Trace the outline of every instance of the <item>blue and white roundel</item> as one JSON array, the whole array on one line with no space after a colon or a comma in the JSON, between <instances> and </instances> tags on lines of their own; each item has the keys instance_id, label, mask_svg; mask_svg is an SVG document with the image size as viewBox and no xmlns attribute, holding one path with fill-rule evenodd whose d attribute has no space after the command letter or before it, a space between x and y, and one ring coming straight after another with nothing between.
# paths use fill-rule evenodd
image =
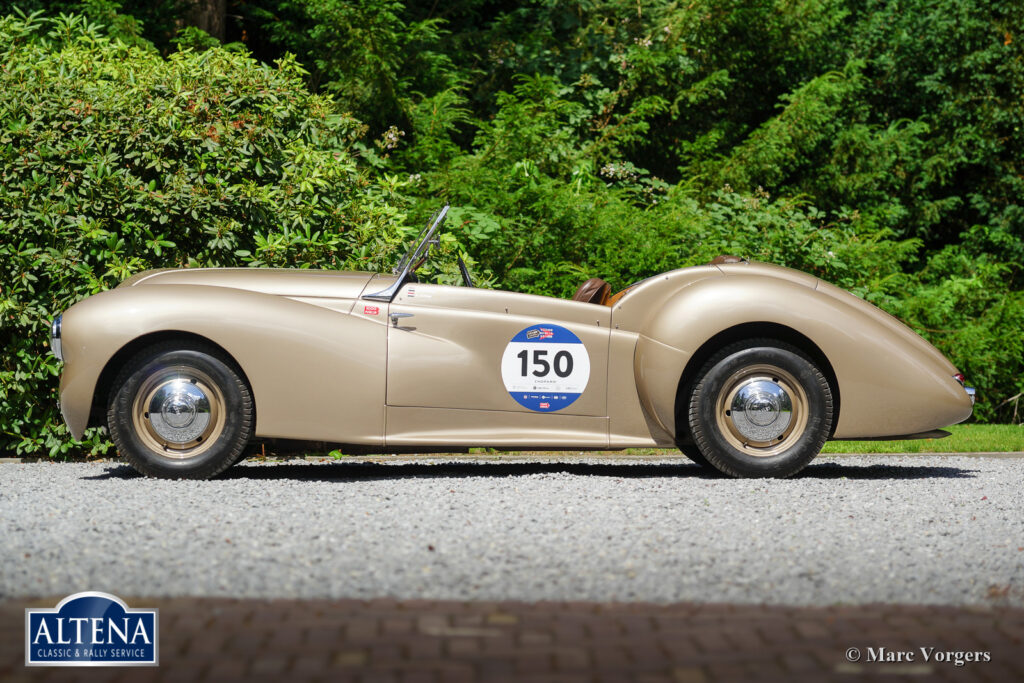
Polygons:
<instances>
[{"instance_id":1,"label":"blue and white roundel","mask_svg":"<svg viewBox=\"0 0 1024 683\"><path fill-rule=\"evenodd\" d=\"M583 343L573 332L561 326L549 324L537 324L525 328L516 334L507 345L502 357L501 370L504 384L511 397L527 409L542 412L556 411L571 405L584 391L589 381L590 369L589 355Z\"/></svg>"}]
</instances>

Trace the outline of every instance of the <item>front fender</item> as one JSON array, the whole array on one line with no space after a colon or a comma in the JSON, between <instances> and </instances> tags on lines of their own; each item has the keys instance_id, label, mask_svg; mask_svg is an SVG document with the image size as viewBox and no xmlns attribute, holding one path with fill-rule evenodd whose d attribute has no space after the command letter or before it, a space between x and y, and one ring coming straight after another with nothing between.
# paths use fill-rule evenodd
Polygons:
<instances>
[{"instance_id":1,"label":"front fender","mask_svg":"<svg viewBox=\"0 0 1024 683\"><path fill-rule=\"evenodd\" d=\"M728 272L726 277L703 278L679 290L642 324L635 357L635 373L642 404L670 434L676 434L675 415L676 394L685 365L707 341L730 328L751 323L768 323L792 329L812 341L831 363L842 399L842 409L833 438L863 438L903 435L931 430L964 420L971 414L971 402L953 375L958 371L933 346L887 314L841 289L820 282L813 286L799 280Z\"/></svg>"},{"instance_id":2,"label":"front fender","mask_svg":"<svg viewBox=\"0 0 1024 683\"><path fill-rule=\"evenodd\" d=\"M73 435L79 439L86 428L99 377L112 358L127 345L151 334L183 332L211 340L234 358L250 382L256 406L256 436L376 444L383 440L386 338L385 315L377 321L350 314L353 300L319 299L313 302L229 288L194 285L164 285L160 286L119 288L93 296L64 311L62 336L65 365L61 380L60 396L62 413Z\"/></svg>"}]
</instances>

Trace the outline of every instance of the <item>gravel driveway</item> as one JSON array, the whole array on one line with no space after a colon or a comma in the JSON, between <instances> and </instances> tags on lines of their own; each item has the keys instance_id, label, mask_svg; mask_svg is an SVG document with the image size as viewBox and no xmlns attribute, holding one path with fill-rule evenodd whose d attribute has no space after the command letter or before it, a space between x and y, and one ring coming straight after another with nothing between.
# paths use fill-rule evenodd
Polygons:
<instances>
[{"instance_id":1,"label":"gravel driveway","mask_svg":"<svg viewBox=\"0 0 1024 683\"><path fill-rule=\"evenodd\" d=\"M147 480L120 464L0 464L0 597L59 596L82 590L101 590L124 596L373 597L485 600L693 601L823 605L878 602L1024 605L1024 459L862 456L822 457L792 480L731 480L714 477L678 459L610 459L606 456L525 462L418 460L413 461L246 464L230 469L225 478L207 482Z\"/></svg>"}]
</instances>

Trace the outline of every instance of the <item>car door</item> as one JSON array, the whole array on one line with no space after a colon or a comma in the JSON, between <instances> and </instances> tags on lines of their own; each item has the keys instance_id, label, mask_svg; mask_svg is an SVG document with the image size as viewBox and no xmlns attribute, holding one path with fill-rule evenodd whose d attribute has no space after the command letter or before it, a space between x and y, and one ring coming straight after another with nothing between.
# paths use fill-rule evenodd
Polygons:
<instances>
[{"instance_id":1,"label":"car door","mask_svg":"<svg viewBox=\"0 0 1024 683\"><path fill-rule=\"evenodd\" d=\"M387 387L387 440L389 444L416 443L492 445L566 445L607 443L607 375L610 308L559 299L491 290L423 284L407 284L401 288L389 307Z\"/></svg>"}]
</instances>

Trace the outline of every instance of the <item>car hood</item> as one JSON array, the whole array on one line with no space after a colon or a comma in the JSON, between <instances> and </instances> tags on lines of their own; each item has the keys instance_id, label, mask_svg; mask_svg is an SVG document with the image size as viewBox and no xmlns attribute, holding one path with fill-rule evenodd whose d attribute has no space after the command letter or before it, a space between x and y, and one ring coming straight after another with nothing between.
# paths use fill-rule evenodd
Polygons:
<instances>
[{"instance_id":1,"label":"car hood","mask_svg":"<svg viewBox=\"0 0 1024 683\"><path fill-rule=\"evenodd\" d=\"M298 297L357 298L377 274L369 272L289 269L235 268L187 268L150 270L135 275L121 283L118 287L128 287L174 285L198 285L222 287L258 292L272 295Z\"/></svg>"}]
</instances>

